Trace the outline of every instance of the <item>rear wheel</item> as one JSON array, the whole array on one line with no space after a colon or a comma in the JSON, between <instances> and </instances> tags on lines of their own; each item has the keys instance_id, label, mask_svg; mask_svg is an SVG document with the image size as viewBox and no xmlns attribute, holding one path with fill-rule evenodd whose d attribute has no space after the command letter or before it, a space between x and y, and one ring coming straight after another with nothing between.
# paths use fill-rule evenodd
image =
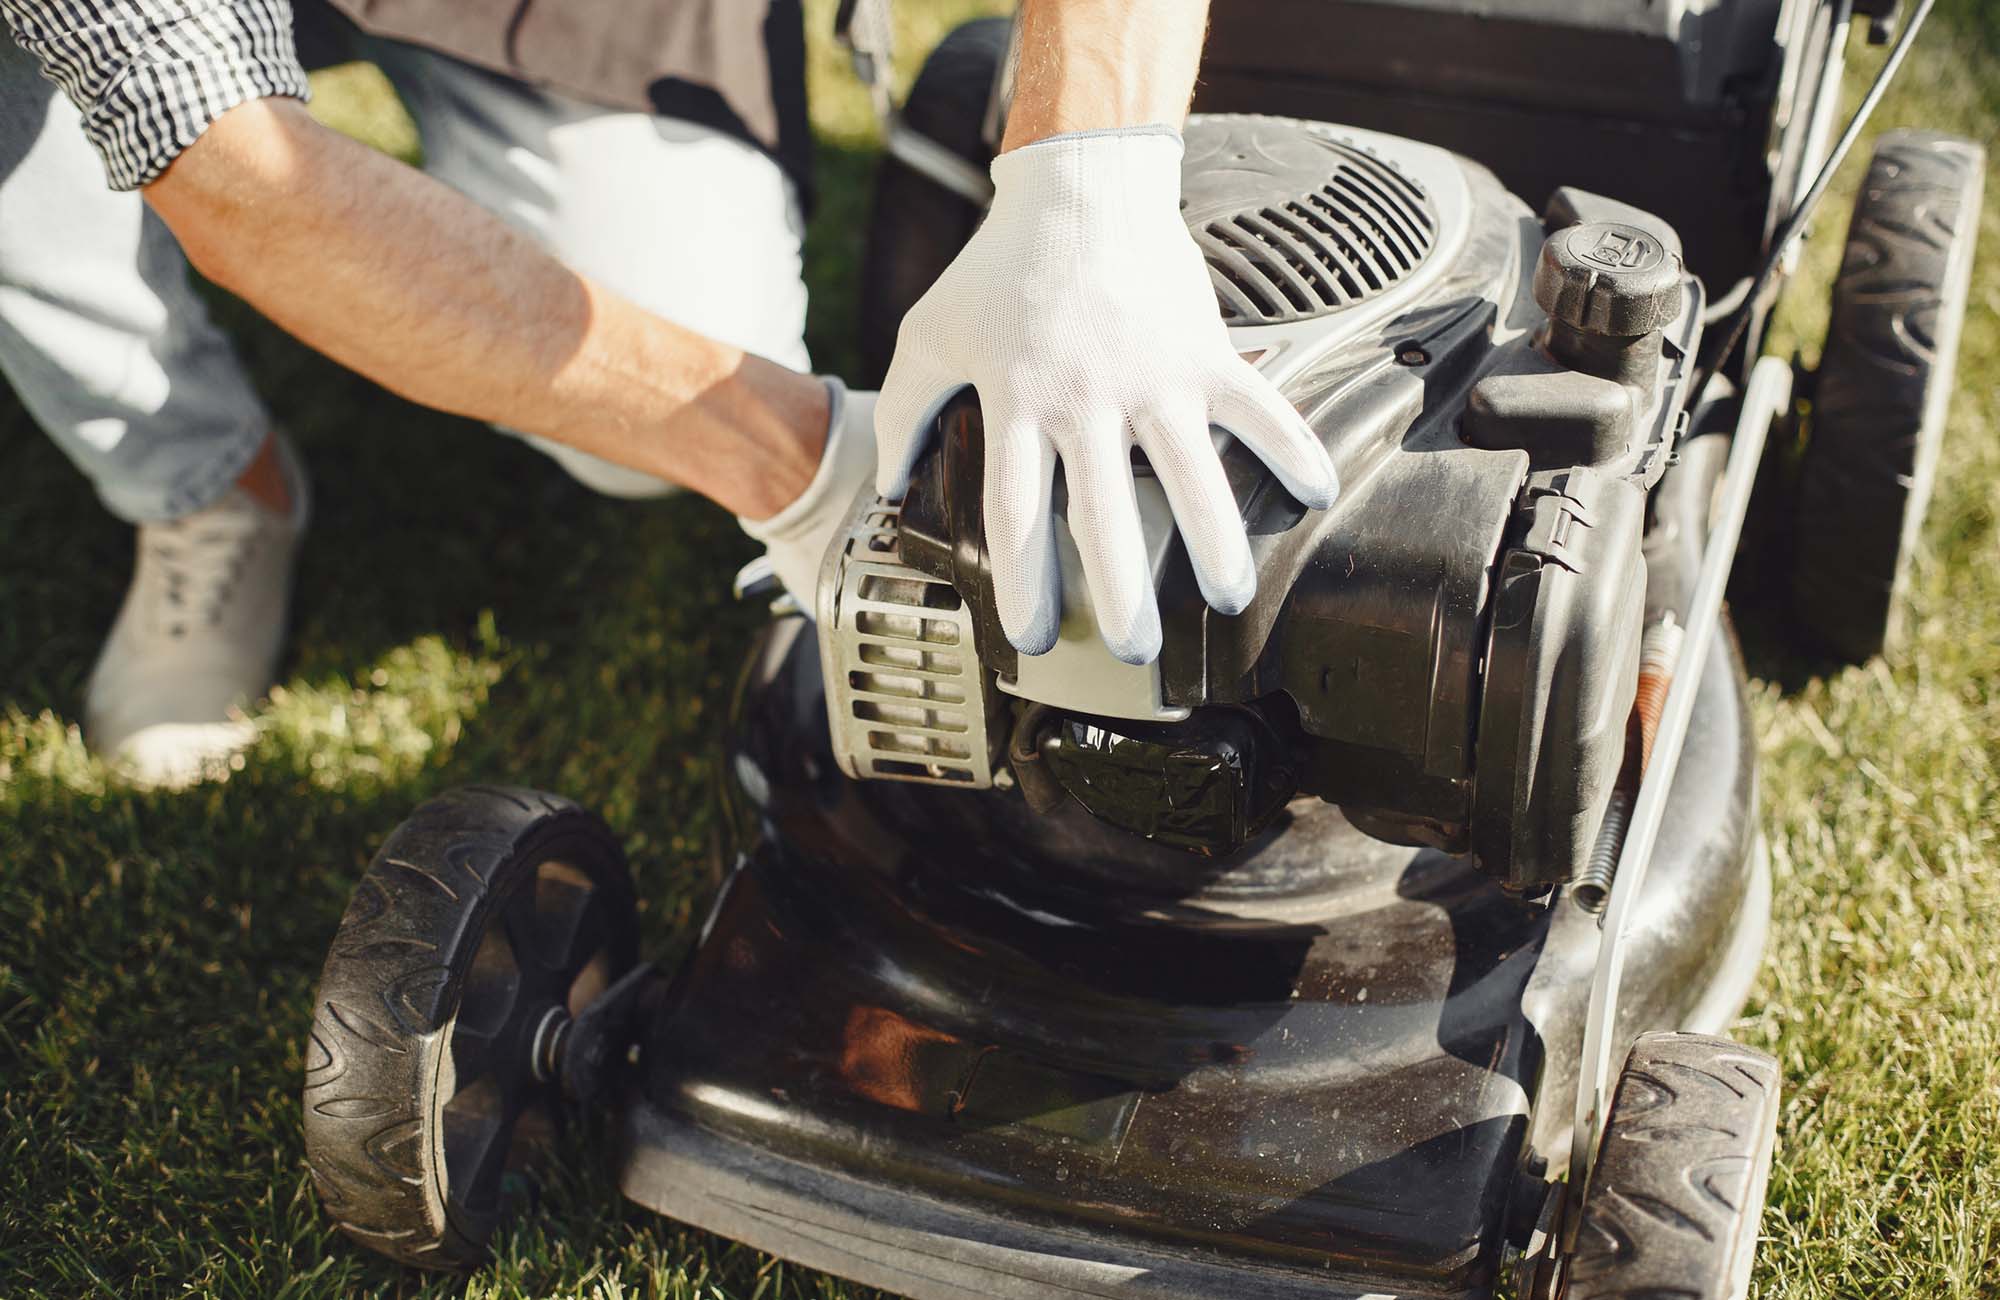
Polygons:
<instances>
[{"instance_id":1,"label":"rear wheel","mask_svg":"<svg viewBox=\"0 0 2000 1300\"><path fill-rule=\"evenodd\" d=\"M974 233L984 213L983 206L948 188L892 156L882 159L866 247L860 303L861 352L864 384L879 386L894 353L897 331L905 312L926 292ZM1007 50L1012 20L992 17L968 22L951 31L927 58L900 113L906 126L985 172L993 151L982 136L988 103Z\"/></svg>"},{"instance_id":2,"label":"rear wheel","mask_svg":"<svg viewBox=\"0 0 2000 1300\"><path fill-rule=\"evenodd\" d=\"M565 800L523 789L468 788L431 800L391 834L356 888L323 966L306 1053L304 1132L309 1168L324 1205L342 1229L368 1247L406 1264L445 1269L475 1265L511 1202L508 1173L557 1118L559 1049L573 1017L635 964L637 948L635 902L622 850L602 822Z\"/></svg>"},{"instance_id":3,"label":"rear wheel","mask_svg":"<svg viewBox=\"0 0 2000 1300\"><path fill-rule=\"evenodd\" d=\"M1820 647L1847 662L1861 662L1880 652L1895 634L1903 587L1934 479L1967 295L1980 210L1984 150L1971 142L1929 131L1895 131L1881 136L1854 211L1843 265L1835 284L1827 342L1817 378L1809 436L1798 482L1793 604L1803 631Z\"/></svg>"},{"instance_id":4,"label":"rear wheel","mask_svg":"<svg viewBox=\"0 0 2000 1300\"><path fill-rule=\"evenodd\" d=\"M1615 1091L1586 1195L1564 1292L1565 1300L1666 1297L1676 1300L1737 1300L1746 1295L1775 1140L1779 1068L1772 1057L1719 1037L1675 1032L1643 1034L1632 1049Z\"/></svg>"}]
</instances>

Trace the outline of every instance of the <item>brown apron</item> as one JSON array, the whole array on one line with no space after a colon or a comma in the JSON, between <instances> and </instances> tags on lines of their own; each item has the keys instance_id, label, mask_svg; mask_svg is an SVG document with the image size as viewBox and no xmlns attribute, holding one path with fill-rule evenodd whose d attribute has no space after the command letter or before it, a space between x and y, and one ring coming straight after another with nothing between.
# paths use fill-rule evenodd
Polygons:
<instances>
[{"instance_id":1,"label":"brown apron","mask_svg":"<svg viewBox=\"0 0 2000 1300\"><path fill-rule=\"evenodd\" d=\"M774 155L804 189L809 169L810 143L805 109L803 24L799 0L330 0L331 5L369 34L424 46L480 66L608 107L653 112L696 121L753 141Z\"/></svg>"}]
</instances>

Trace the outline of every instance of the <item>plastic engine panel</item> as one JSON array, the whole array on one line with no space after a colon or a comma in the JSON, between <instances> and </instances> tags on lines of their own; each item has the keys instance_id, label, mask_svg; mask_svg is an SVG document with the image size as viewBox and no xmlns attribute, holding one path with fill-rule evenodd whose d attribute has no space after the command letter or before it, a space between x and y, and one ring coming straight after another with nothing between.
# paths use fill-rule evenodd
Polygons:
<instances>
[{"instance_id":1,"label":"plastic engine panel","mask_svg":"<svg viewBox=\"0 0 2000 1300\"><path fill-rule=\"evenodd\" d=\"M1326 512L1305 512L1242 445L1221 443L1259 571L1258 597L1233 618L1207 609L1178 539L1161 548L1156 578L1166 641L1157 672L1161 705L1193 719L1220 707L1255 706L1295 724L1299 788L1340 805L1357 825L1386 840L1474 853L1483 868L1509 886L1533 890L1572 878L1587 858L1623 757L1642 629L1645 570L1640 551L1647 491L1662 473L1681 418L1683 380L1699 333L1700 286L1683 275L1679 316L1624 375L1590 375L1551 356L1549 317L1536 305L1530 278L1546 233L1595 218L1634 222L1678 256L1673 232L1646 214L1575 191L1560 192L1545 225L1478 165L1462 162L1464 232L1421 294L1356 334L1341 310L1285 326L1233 331L1245 354L1291 355L1279 383L1334 454L1342 495ZM981 438L977 403L967 394L948 408L902 508L899 545L907 565L953 585L969 605L983 661L1005 684L1021 666L998 626L980 523ZM1279 119L1226 119L1236 133L1293 128ZM1576 430L1596 429L1597 463L1566 463L1592 444ZM1197 146L1204 122L1190 126L1190 156L1218 156ZM1341 336L1312 356L1315 333Z\"/></svg>"}]
</instances>

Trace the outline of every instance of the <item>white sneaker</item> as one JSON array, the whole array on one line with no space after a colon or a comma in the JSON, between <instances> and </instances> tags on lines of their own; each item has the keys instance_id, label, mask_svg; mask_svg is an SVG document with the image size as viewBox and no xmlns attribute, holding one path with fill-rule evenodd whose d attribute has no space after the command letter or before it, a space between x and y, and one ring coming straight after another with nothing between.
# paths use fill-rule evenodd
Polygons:
<instances>
[{"instance_id":1,"label":"white sneaker","mask_svg":"<svg viewBox=\"0 0 2000 1300\"><path fill-rule=\"evenodd\" d=\"M278 458L293 505L289 515L278 515L238 486L200 512L173 521L139 526L134 580L86 687L85 734L90 746L142 784L176 787L226 773L229 758L252 742L256 731L242 711L270 686L284 638L294 563L308 513L306 478L293 450L281 435L274 435Z\"/></svg>"}]
</instances>

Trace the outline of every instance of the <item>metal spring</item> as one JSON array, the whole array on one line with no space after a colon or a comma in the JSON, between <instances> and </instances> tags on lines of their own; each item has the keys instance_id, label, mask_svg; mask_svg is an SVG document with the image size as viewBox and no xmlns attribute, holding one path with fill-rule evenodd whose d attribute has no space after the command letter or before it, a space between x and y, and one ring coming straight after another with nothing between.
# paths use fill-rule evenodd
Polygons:
<instances>
[{"instance_id":1,"label":"metal spring","mask_svg":"<svg viewBox=\"0 0 2000 1300\"><path fill-rule=\"evenodd\" d=\"M1670 613L1646 629L1642 641L1638 681L1634 709L1639 728L1641 749L1637 773L1642 777L1650 758L1662 708L1672 681L1685 633ZM1575 901L1589 914L1600 917L1607 903L1620 857L1634 799L1634 793L1623 780L1610 796L1601 826L1584 869L1572 885Z\"/></svg>"},{"instance_id":2,"label":"metal spring","mask_svg":"<svg viewBox=\"0 0 2000 1300\"><path fill-rule=\"evenodd\" d=\"M1631 810L1631 796L1625 789L1613 789L1605 811L1599 834L1592 848L1587 864L1574 883L1573 892L1578 905L1593 916L1601 915L1607 902L1616 871Z\"/></svg>"}]
</instances>

